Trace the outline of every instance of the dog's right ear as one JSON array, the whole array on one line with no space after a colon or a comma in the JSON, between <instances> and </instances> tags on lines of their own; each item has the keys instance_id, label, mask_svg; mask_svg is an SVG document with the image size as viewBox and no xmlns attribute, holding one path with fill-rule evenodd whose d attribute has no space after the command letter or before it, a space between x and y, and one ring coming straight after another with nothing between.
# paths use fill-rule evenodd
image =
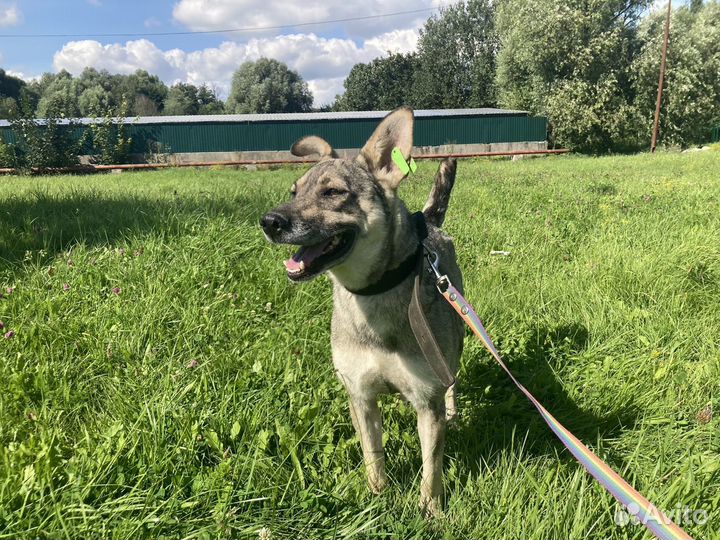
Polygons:
<instances>
[{"instance_id":1,"label":"dog's right ear","mask_svg":"<svg viewBox=\"0 0 720 540\"><path fill-rule=\"evenodd\" d=\"M303 157L310 155L319 155L321 159L330 158L338 158L338 155L328 142L317 136L306 136L295 142L291 148L291 152L294 156Z\"/></svg>"}]
</instances>

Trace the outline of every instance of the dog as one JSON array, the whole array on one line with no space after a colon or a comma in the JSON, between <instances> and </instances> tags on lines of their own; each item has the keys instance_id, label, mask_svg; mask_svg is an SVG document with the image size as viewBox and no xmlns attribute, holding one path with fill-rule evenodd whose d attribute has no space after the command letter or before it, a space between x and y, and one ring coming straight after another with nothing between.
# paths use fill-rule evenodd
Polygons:
<instances>
[{"instance_id":1,"label":"dog","mask_svg":"<svg viewBox=\"0 0 720 540\"><path fill-rule=\"evenodd\" d=\"M398 272L418 251L419 233L406 206L396 193L405 174L392 157L393 149L398 149L405 160L409 159L413 144L413 109L402 107L385 116L355 159L340 159L328 142L317 136L302 137L290 150L296 156L319 155L321 159L293 184L291 200L262 216L260 224L268 240L274 243L298 245L300 249L285 264L288 278L294 283L307 281L327 271L333 284L333 311L331 329L332 360L337 375L349 395L351 419L360 440L369 486L372 492L380 493L387 485L382 438L381 414L377 401L379 394L399 393L415 407L423 462L419 508L429 517L443 513L442 466L446 425L456 414L455 386L445 388L425 358L411 329L408 312L416 272L398 278ZM430 196L423 210L428 235L424 242L427 248L439 255L440 269L462 293L462 277L451 238L441 230L456 172L456 160L445 160L440 164ZM435 289L434 279L423 279L421 283L420 298L424 313L451 372L456 374L463 346L464 329L461 319ZM390 275L402 280L389 290L366 294L371 289Z\"/></svg>"}]
</instances>

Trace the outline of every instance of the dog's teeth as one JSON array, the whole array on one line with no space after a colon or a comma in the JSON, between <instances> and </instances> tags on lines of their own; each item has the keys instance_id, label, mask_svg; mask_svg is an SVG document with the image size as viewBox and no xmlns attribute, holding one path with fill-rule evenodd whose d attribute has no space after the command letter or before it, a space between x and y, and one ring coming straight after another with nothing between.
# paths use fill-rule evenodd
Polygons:
<instances>
[{"instance_id":1,"label":"dog's teeth","mask_svg":"<svg viewBox=\"0 0 720 540\"><path fill-rule=\"evenodd\" d=\"M298 274L302 273L305 269L305 265L304 261L300 261L298 267L290 269L288 269L288 273L291 274Z\"/></svg>"}]
</instances>

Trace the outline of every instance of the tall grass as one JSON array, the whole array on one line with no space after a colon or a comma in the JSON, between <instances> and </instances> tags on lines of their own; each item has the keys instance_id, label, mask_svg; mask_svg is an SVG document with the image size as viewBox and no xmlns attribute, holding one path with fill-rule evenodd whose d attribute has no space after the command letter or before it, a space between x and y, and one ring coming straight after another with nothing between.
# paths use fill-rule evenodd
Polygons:
<instances>
[{"instance_id":1,"label":"tall grass","mask_svg":"<svg viewBox=\"0 0 720 540\"><path fill-rule=\"evenodd\" d=\"M446 517L423 521L417 507L421 461L412 408L392 396L382 400L390 487L381 497L368 492L343 389L333 375L329 351L330 285L325 277L301 286L288 285L281 262L290 249L266 244L256 224L261 213L286 197L301 168L266 171L182 170L90 177L0 178L0 316L7 338L0 337L0 538L255 538L259 536L325 538L433 537L454 538L648 538L640 525L616 526L617 504L575 462L475 340L468 336L459 379L461 419L448 436L445 465ZM720 154L461 162L445 229L454 237L470 298L515 374L557 418L662 509L704 510L708 522L682 521L689 533L706 538L720 537L720 441L717 418L720 368ZM420 208L429 192L436 164L424 163L401 191L411 208ZM511 251L508 257L489 256L491 250Z\"/></svg>"}]
</instances>

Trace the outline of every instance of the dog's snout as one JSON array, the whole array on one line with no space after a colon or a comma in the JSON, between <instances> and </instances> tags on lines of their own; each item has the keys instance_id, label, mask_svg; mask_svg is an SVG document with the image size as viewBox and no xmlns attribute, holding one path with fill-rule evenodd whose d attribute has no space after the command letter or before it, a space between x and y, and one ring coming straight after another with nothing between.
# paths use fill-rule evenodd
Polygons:
<instances>
[{"instance_id":1,"label":"dog's snout","mask_svg":"<svg viewBox=\"0 0 720 540\"><path fill-rule=\"evenodd\" d=\"M260 224L263 229L269 236L273 236L283 231L289 230L290 226L290 222L284 215L274 212L270 212L261 217Z\"/></svg>"}]
</instances>

